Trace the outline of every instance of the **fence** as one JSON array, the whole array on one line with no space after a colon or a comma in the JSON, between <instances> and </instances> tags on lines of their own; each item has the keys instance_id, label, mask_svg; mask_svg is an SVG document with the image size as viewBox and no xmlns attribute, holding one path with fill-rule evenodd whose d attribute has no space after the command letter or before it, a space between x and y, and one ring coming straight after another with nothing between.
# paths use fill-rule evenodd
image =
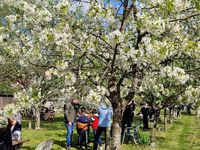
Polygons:
<instances>
[{"instance_id":1,"label":"fence","mask_svg":"<svg viewBox=\"0 0 200 150\"><path fill-rule=\"evenodd\" d=\"M9 104L14 103L14 99L13 95L0 95L0 108L4 108L5 106Z\"/></svg>"}]
</instances>

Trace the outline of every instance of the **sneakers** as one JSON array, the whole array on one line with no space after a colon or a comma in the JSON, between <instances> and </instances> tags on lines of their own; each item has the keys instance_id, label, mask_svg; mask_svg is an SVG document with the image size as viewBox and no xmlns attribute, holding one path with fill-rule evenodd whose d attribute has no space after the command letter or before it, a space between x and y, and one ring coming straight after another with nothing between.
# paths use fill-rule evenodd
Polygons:
<instances>
[{"instance_id":1,"label":"sneakers","mask_svg":"<svg viewBox=\"0 0 200 150\"><path fill-rule=\"evenodd\" d=\"M98 146L100 147L97 149L102 150L102 146Z\"/></svg>"},{"instance_id":2,"label":"sneakers","mask_svg":"<svg viewBox=\"0 0 200 150\"><path fill-rule=\"evenodd\" d=\"M71 147L70 146L66 146L66 150L70 150Z\"/></svg>"}]
</instances>

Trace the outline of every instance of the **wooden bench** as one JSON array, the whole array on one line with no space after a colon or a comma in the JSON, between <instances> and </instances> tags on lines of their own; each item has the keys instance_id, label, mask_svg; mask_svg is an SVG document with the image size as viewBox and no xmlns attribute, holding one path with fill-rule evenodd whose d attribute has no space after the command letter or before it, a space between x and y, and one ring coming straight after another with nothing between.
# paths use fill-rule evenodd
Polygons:
<instances>
[{"instance_id":1,"label":"wooden bench","mask_svg":"<svg viewBox=\"0 0 200 150\"><path fill-rule=\"evenodd\" d=\"M126 127L123 134L122 139L122 145L124 143L125 137L128 137L128 140L134 142L136 145L142 142L140 140L139 133L140 123L137 124L133 127ZM129 129L130 132L129 133L127 132Z\"/></svg>"},{"instance_id":2,"label":"wooden bench","mask_svg":"<svg viewBox=\"0 0 200 150\"><path fill-rule=\"evenodd\" d=\"M52 146L54 142L53 139L49 139L45 141L44 141L38 145L36 149L34 150L51 150Z\"/></svg>"}]
</instances>

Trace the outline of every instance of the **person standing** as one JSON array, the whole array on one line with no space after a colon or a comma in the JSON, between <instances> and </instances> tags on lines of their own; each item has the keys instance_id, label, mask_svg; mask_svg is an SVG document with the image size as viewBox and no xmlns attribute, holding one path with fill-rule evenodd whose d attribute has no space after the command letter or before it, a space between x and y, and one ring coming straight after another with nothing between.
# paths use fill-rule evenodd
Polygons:
<instances>
[{"instance_id":1,"label":"person standing","mask_svg":"<svg viewBox=\"0 0 200 150\"><path fill-rule=\"evenodd\" d=\"M92 118L95 120L92 122L92 126L94 138L95 138L96 132L98 127L99 117L98 113L96 109L93 109L92 112ZM99 143L100 150L102 150L102 147L101 136L98 140L98 145Z\"/></svg>"},{"instance_id":2,"label":"person standing","mask_svg":"<svg viewBox=\"0 0 200 150\"><path fill-rule=\"evenodd\" d=\"M141 111L143 118L143 126L144 130L148 129L149 128L148 125L148 121L149 111L148 104L146 103L142 106Z\"/></svg>"},{"instance_id":3,"label":"person standing","mask_svg":"<svg viewBox=\"0 0 200 150\"><path fill-rule=\"evenodd\" d=\"M133 122L135 108L135 104L134 101L130 101L127 105L124 111L122 119L122 134L120 135L123 135L125 128L126 127L131 127L131 126ZM127 132L130 133L130 131L128 128Z\"/></svg>"},{"instance_id":4,"label":"person standing","mask_svg":"<svg viewBox=\"0 0 200 150\"><path fill-rule=\"evenodd\" d=\"M105 141L106 139L106 129L107 127L111 127L111 120L113 113L109 100L106 99L105 102L101 102L99 107L98 110L99 119L98 126L95 137L94 141L93 150L97 150L98 146L98 141L103 131L105 134Z\"/></svg>"},{"instance_id":5,"label":"person standing","mask_svg":"<svg viewBox=\"0 0 200 150\"><path fill-rule=\"evenodd\" d=\"M89 135L88 134L89 125L94 121L93 117L92 119L88 112L85 108L82 108L81 113L81 114L78 119L77 122L77 132L79 137L78 138L78 144L82 150L82 146L84 142L85 144L85 149L88 149L88 142L89 144L88 139Z\"/></svg>"},{"instance_id":6,"label":"person standing","mask_svg":"<svg viewBox=\"0 0 200 150\"><path fill-rule=\"evenodd\" d=\"M22 142L21 133L21 128L22 128L20 123L16 120L18 120L17 116L16 119L14 116L11 120L12 127L11 125L12 140L13 144L16 145Z\"/></svg>"},{"instance_id":7,"label":"person standing","mask_svg":"<svg viewBox=\"0 0 200 150\"><path fill-rule=\"evenodd\" d=\"M66 145L68 150L70 150L72 137L73 132L75 124L76 112L74 106L74 104L75 100L71 100L71 101L64 105L64 120L67 131L66 138L66 143L67 143Z\"/></svg>"},{"instance_id":8,"label":"person standing","mask_svg":"<svg viewBox=\"0 0 200 150\"><path fill-rule=\"evenodd\" d=\"M4 116L0 116L0 150L12 150L12 143L11 128L11 120L8 118Z\"/></svg>"}]
</instances>

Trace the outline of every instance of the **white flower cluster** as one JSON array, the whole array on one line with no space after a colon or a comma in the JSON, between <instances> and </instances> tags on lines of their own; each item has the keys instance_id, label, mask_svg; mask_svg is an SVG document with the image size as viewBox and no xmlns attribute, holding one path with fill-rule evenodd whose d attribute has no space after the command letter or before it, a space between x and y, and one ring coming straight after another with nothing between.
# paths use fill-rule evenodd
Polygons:
<instances>
[{"instance_id":1,"label":"white flower cluster","mask_svg":"<svg viewBox=\"0 0 200 150\"><path fill-rule=\"evenodd\" d=\"M178 100L181 101L185 101L186 103L195 102L195 103L200 101L200 87L194 87L190 85L191 86L187 87L186 91L184 93L179 96Z\"/></svg>"},{"instance_id":2,"label":"white flower cluster","mask_svg":"<svg viewBox=\"0 0 200 150\"><path fill-rule=\"evenodd\" d=\"M180 84L184 84L190 79L189 75L185 73L184 69L178 67L174 67L166 66L168 67L164 67L161 71L161 76L164 77L168 77L175 81L175 83Z\"/></svg>"},{"instance_id":3,"label":"white flower cluster","mask_svg":"<svg viewBox=\"0 0 200 150\"><path fill-rule=\"evenodd\" d=\"M118 30L116 30L112 32L108 35L109 40L113 45L117 43L123 42L124 38L124 35Z\"/></svg>"},{"instance_id":4,"label":"white flower cluster","mask_svg":"<svg viewBox=\"0 0 200 150\"><path fill-rule=\"evenodd\" d=\"M71 85L75 84L76 80L75 74L71 73L72 72L68 72L63 74L65 77L65 85Z\"/></svg>"},{"instance_id":5,"label":"white flower cluster","mask_svg":"<svg viewBox=\"0 0 200 150\"><path fill-rule=\"evenodd\" d=\"M36 16L38 19L38 21L44 21L48 22L52 20L52 15L45 7L44 9L39 11L38 13L37 11L37 16Z\"/></svg>"},{"instance_id":6,"label":"white flower cluster","mask_svg":"<svg viewBox=\"0 0 200 150\"><path fill-rule=\"evenodd\" d=\"M96 88L92 89L89 90L87 95L85 96L85 100L86 100L91 103L96 104L102 100L102 97L106 96L104 95L109 95L107 89L105 87L101 86L97 86Z\"/></svg>"},{"instance_id":7,"label":"white flower cluster","mask_svg":"<svg viewBox=\"0 0 200 150\"><path fill-rule=\"evenodd\" d=\"M101 6L98 2L92 2L91 4L90 2L90 7L88 13L89 16L95 19L99 19L103 21L107 21L105 22L109 23L113 25L113 24L115 21L115 17L113 11L113 7L111 5L106 8L106 9Z\"/></svg>"},{"instance_id":8,"label":"white flower cluster","mask_svg":"<svg viewBox=\"0 0 200 150\"><path fill-rule=\"evenodd\" d=\"M9 15L5 17L7 18L6 19L7 21L12 23L16 21L17 20L17 16L15 15Z\"/></svg>"},{"instance_id":9,"label":"white flower cluster","mask_svg":"<svg viewBox=\"0 0 200 150\"><path fill-rule=\"evenodd\" d=\"M159 83L158 80L154 74L150 74L149 76L146 76L142 82L142 84L139 88L139 91L137 91L138 93L142 92L147 93L148 91L152 91L151 92L154 96L158 98L158 96L159 98L161 93L167 95L165 96L169 96L170 92L169 94L169 90L164 88L163 84Z\"/></svg>"},{"instance_id":10,"label":"white flower cluster","mask_svg":"<svg viewBox=\"0 0 200 150\"><path fill-rule=\"evenodd\" d=\"M150 32L152 34L157 36L161 34L165 31L166 27L165 29L166 25L166 20L160 17L155 16L151 16L151 14L150 14L146 12L147 13L144 13L140 16L139 17L141 22L140 25L141 23L141 28L143 32L146 31Z\"/></svg>"},{"instance_id":11,"label":"white flower cluster","mask_svg":"<svg viewBox=\"0 0 200 150\"><path fill-rule=\"evenodd\" d=\"M58 3L53 7L57 10L56 11L64 14L69 10L70 6L69 0L59 0Z\"/></svg>"},{"instance_id":12,"label":"white flower cluster","mask_svg":"<svg viewBox=\"0 0 200 150\"><path fill-rule=\"evenodd\" d=\"M5 116L10 117L11 117L15 114L20 110L20 107L19 106L12 103L13 104L6 105L4 108L4 110Z\"/></svg>"},{"instance_id":13,"label":"white flower cluster","mask_svg":"<svg viewBox=\"0 0 200 150\"><path fill-rule=\"evenodd\" d=\"M97 103L101 101L102 97L102 95L97 91L92 89L88 92L90 93L87 95L85 99L89 102L95 104L93 103Z\"/></svg>"}]
</instances>

